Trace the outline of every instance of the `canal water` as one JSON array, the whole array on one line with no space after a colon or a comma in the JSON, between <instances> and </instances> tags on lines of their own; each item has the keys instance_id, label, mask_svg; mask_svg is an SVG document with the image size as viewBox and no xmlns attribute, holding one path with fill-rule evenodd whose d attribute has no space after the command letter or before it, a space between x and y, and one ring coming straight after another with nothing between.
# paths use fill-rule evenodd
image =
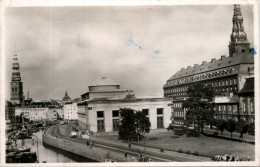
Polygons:
<instances>
[{"instance_id":1,"label":"canal water","mask_svg":"<svg viewBox=\"0 0 260 167\"><path fill-rule=\"evenodd\" d=\"M36 152L39 159L40 164L41 163L44 161L46 161L48 163L66 163L85 162L94 162L96 161L77 155L73 154L63 150L50 146L47 145L42 143L42 135L43 131L39 131L39 132L32 134L38 137L36 139L36 137L32 137L32 139L17 140L17 147L24 146L31 148L31 152ZM39 153L38 155L37 148L37 139L38 138L38 149Z\"/></svg>"}]
</instances>

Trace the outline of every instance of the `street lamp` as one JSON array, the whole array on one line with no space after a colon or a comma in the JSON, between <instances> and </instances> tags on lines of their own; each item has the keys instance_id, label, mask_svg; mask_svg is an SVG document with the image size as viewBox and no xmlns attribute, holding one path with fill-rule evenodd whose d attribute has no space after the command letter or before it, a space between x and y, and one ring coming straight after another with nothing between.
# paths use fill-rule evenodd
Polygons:
<instances>
[{"instance_id":1,"label":"street lamp","mask_svg":"<svg viewBox=\"0 0 260 167\"><path fill-rule=\"evenodd\" d=\"M38 143L38 137L36 135L32 135L33 138L34 136L37 140L37 156L38 162L40 162L39 158L39 154ZM34 140L32 138L33 144L34 146Z\"/></svg>"}]
</instances>

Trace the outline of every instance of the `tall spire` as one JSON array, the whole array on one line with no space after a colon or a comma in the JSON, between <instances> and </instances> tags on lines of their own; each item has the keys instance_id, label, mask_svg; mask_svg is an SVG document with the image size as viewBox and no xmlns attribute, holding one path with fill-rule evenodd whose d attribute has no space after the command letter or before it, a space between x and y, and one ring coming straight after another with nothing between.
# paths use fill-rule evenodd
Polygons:
<instances>
[{"instance_id":1,"label":"tall spire","mask_svg":"<svg viewBox=\"0 0 260 167\"><path fill-rule=\"evenodd\" d=\"M12 76L11 81L16 82L14 81L19 81L17 82L21 81L20 70L20 68L18 60L17 54L14 54L13 58L12 69Z\"/></svg>"},{"instance_id":2,"label":"tall spire","mask_svg":"<svg viewBox=\"0 0 260 167\"><path fill-rule=\"evenodd\" d=\"M234 6L234 10L233 19L232 18L233 25L232 32L230 37L231 39L231 43L230 41L229 47L230 57L235 56L235 54L238 54L244 52L249 52L249 43L247 39L247 35L244 28L243 22L243 18L240 6L239 4L235 4Z\"/></svg>"},{"instance_id":3,"label":"tall spire","mask_svg":"<svg viewBox=\"0 0 260 167\"><path fill-rule=\"evenodd\" d=\"M23 84L21 80L20 72L20 68L18 60L17 54L14 54L13 56L12 71L12 75L10 84L11 92L10 100L15 104L22 104L23 102L24 97L23 96Z\"/></svg>"}]
</instances>

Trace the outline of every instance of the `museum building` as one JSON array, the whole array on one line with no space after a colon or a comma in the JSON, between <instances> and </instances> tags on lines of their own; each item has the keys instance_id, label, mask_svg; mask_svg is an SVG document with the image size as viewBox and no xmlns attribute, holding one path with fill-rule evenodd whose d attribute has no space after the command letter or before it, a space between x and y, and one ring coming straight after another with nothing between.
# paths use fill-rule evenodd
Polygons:
<instances>
[{"instance_id":1,"label":"museum building","mask_svg":"<svg viewBox=\"0 0 260 167\"><path fill-rule=\"evenodd\" d=\"M174 124L183 125L185 119L186 109L182 106L184 101L187 97L187 91L189 86L194 83L202 83L206 85L212 85L215 91L215 108L217 115L215 116L219 119L236 119L234 120L243 119L253 123L254 119L254 108L252 104L254 97L252 91L254 91L253 83L254 73L254 58L243 24L243 19L240 7L240 5L234 5L233 24L232 32L230 36L231 40L229 44L229 57L221 56L219 60L213 59L209 62L203 61L200 65L196 64L193 66L189 66L178 71L171 77L167 81L163 87L164 91L164 97L173 99L172 103ZM248 84L244 83L248 82ZM247 88L243 87L247 86Z\"/></svg>"},{"instance_id":2,"label":"museum building","mask_svg":"<svg viewBox=\"0 0 260 167\"><path fill-rule=\"evenodd\" d=\"M171 107L168 105L172 102L170 98L139 98L134 96L133 91L129 90L121 90L120 85L111 79L106 77L102 77L94 81L89 87L89 92L82 95L82 102L78 103L78 119L79 125L82 129L91 131L96 132L107 132L118 131L120 120L120 108L130 108L135 110L144 112L150 120L151 124L151 129L167 128L171 121L170 119L171 115Z\"/></svg>"}]
</instances>

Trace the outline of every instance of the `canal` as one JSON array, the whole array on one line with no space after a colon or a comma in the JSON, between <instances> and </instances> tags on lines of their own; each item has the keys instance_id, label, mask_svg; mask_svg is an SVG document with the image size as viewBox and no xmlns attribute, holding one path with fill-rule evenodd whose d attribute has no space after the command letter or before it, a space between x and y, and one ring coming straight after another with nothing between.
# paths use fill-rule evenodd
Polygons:
<instances>
[{"instance_id":1,"label":"canal","mask_svg":"<svg viewBox=\"0 0 260 167\"><path fill-rule=\"evenodd\" d=\"M38 157L39 157L39 161L41 164L44 160L45 161L48 163L66 163L85 162L95 162L95 161L78 155L59 149L56 148L42 143L42 135L43 131L39 131L39 132L32 134L38 137L36 139L36 137L32 137L32 139L29 139L17 140L17 147L26 146L30 148L31 148L31 152L36 152ZM38 156L37 147L37 139L38 138L38 148L39 154Z\"/></svg>"}]
</instances>

